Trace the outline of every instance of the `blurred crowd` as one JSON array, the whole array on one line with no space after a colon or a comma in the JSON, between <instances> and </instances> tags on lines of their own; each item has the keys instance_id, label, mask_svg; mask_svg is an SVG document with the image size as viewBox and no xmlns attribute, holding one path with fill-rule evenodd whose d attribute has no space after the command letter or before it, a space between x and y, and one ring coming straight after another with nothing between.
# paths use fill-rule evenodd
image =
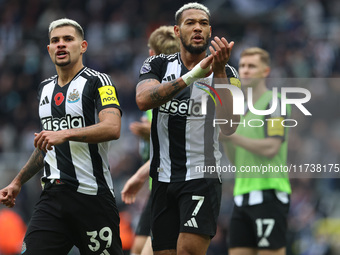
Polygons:
<instances>
[{"instance_id":1,"label":"blurred crowd","mask_svg":"<svg viewBox=\"0 0 340 255\"><path fill-rule=\"evenodd\" d=\"M34 133L40 130L38 114L37 87L42 80L55 74L54 66L50 60L46 47L48 43L48 26L51 21L64 17L75 19L83 26L89 46L83 62L86 66L109 74L117 87L123 112L121 138L113 144L110 154L112 174L120 210L126 212L133 231L145 201L147 188L140 194L137 203L132 206L125 206L120 200L120 192L126 180L137 170L141 163L138 151L138 140L129 130L129 124L141 117L142 113L138 109L135 102L135 88L140 67L148 55L147 38L154 29L161 25L174 25L174 13L184 2L177 0L124 0L0 0L0 189L15 176L32 152ZM248 46L258 46L270 51L272 59L271 78L291 78L302 82L313 96L306 106L313 116L305 116L296 108L292 117L298 120L298 125L290 130L289 151L289 163L297 165L304 164L336 164L340 162L340 86L340 0L210 0L201 2L211 10L213 35L223 36L236 42L229 64L237 66L240 52ZM340 192L340 173L332 172L315 179L312 173L292 178L293 191L289 224L289 255L340 254L337 239L340 235L340 206L337 197ZM232 202L232 179L226 178L218 233L208 251L209 255L227 254L228 223ZM25 185L15 209L27 223L40 190L39 176ZM290 88L298 85L289 83Z\"/></svg>"}]
</instances>

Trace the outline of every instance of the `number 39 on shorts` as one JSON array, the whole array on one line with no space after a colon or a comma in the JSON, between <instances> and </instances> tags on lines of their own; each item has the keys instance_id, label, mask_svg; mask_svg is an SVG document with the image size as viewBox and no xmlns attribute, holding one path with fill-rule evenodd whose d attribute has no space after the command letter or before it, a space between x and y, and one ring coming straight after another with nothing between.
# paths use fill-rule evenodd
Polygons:
<instances>
[{"instance_id":1,"label":"number 39 on shorts","mask_svg":"<svg viewBox=\"0 0 340 255\"><path fill-rule=\"evenodd\" d=\"M98 235L98 231L88 231L87 234L90 238L90 243L88 246L90 250L94 252L98 251L101 247L100 241L99 240L106 242L106 246L102 248L106 248L104 249L111 247L112 241L112 232L110 228L108 227L103 227L99 232L99 234ZM104 250L102 254L103 255L110 254L105 250Z\"/></svg>"}]
</instances>

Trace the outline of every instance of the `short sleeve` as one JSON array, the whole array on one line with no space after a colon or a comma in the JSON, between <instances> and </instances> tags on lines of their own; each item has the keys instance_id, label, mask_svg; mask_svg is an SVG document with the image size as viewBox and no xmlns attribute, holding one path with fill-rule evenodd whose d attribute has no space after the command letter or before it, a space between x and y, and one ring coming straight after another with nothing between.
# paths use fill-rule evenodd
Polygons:
<instances>
[{"instance_id":1,"label":"short sleeve","mask_svg":"<svg viewBox=\"0 0 340 255\"><path fill-rule=\"evenodd\" d=\"M119 109L122 116L122 110L119 101L118 92L116 87L113 83L109 75L102 74L105 75L106 81L107 82L104 82L98 77L96 81L96 89L95 91L96 95L95 97L96 105L98 112L106 108L111 108L111 107Z\"/></svg>"},{"instance_id":2,"label":"short sleeve","mask_svg":"<svg viewBox=\"0 0 340 255\"><path fill-rule=\"evenodd\" d=\"M155 79L161 82L162 78L162 72L165 61L164 55L162 54L159 55L150 57L145 60L140 70L139 77L139 82L146 79Z\"/></svg>"}]
</instances>

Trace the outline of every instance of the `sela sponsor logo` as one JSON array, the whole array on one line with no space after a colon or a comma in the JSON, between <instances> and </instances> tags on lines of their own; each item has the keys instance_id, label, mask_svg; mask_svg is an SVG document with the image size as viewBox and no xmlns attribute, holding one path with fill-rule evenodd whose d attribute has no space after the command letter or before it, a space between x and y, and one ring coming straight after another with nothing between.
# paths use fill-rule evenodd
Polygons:
<instances>
[{"instance_id":1,"label":"sela sponsor logo","mask_svg":"<svg viewBox=\"0 0 340 255\"><path fill-rule=\"evenodd\" d=\"M200 101L196 101L193 99L188 99L182 100L174 99L166 103L159 107L159 111L163 113L167 113L173 115L188 116L192 116L199 117L203 116L202 111L202 106L205 107L205 111L206 113L207 97L209 94L215 105L217 104L216 100L213 94L215 94L219 101L222 106L222 102L220 97L214 88L208 84L210 79L200 79L197 81L195 81L194 86L200 90L204 91L201 99L206 101L202 104Z\"/></svg>"},{"instance_id":2,"label":"sela sponsor logo","mask_svg":"<svg viewBox=\"0 0 340 255\"><path fill-rule=\"evenodd\" d=\"M159 107L159 112L171 114L172 115L189 116L193 115L194 116L202 116L201 107L201 103L197 102L196 103L193 99L181 100L174 99Z\"/></svg>"},{"instance_id":3,"label":"sela sponsor logo","mask_svg":"<svg viewBox=\"0 0 340 255\"><path fill-rule=\"evenodd\" d=\"M84 121L83 117L79 116L72 117L72 116L68 114L63 118L59 119L59 118L46 117L46 118L41 119L42 125L44 130L56 131L61 130L84 127Z\"/></svg>"}]
</instances>

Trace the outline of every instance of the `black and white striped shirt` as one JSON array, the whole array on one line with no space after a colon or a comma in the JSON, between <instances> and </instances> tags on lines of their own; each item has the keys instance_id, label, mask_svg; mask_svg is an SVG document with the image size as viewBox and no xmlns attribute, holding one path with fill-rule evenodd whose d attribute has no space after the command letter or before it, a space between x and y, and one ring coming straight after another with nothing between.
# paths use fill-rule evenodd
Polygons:
<instances>
[{"instance_id":1,"label":"black and white striped shirt","mask_svg":"<svg viewBox=\"0 0 340 255\"><path fill-rule=\"evenodd\" d=\"M184 89L170 101L157 108L153 109L153 115L151 131L150 156L151 161L150 170L151 177L162 182L177 182L203 178L205 175L203 171L198 171L199 167L219 165L221 156L219 149L218 138L219 131L217 125L213 128L213 120L215 117L215 104L211 97L207 96L207 114L202 114L201 108L202 104L202 96L207 94L208 87L204 87L204 91L196 81L194 84ZM188 71L181 61L179 53L169 55L164 55L152 56L145 61L140 71L140 81L147 79L155 79L161 82L167 82L179 78ZM234 67L226 65L227 78L234 77L238 79L238 74ZM213 87L213 74L207 78L198 80L203 83Z\"/></svg>"},{"instance_id":2,"label":"black and white striped shirt","mask_svg":"<svg viewBox=\"0 0 340 255\"><path fill-rule=\"evenodd\" d=\"M97 114L104 108L113 107L117 108L121 110L116 89L108 75L98 72L86 67L84 67L68 84L62 87L58 85L58 77L54 76L43 81L39 86L38 94L39 104L39 114L43 130L52 130L54 131L66 129L79 128L96 124L98 120ZM53 147L53 149L47 152L44 159L45 161L44 174L42 179L43 183L53 182L56 178L67 184L75 190L81 193L92 195L102 193L105 189L113 191L112 179L110 173L107 153L109 148L109 142L104 142L96 144L91 144L73 141L69 141Z\"/></svg>"}]
</instances>

